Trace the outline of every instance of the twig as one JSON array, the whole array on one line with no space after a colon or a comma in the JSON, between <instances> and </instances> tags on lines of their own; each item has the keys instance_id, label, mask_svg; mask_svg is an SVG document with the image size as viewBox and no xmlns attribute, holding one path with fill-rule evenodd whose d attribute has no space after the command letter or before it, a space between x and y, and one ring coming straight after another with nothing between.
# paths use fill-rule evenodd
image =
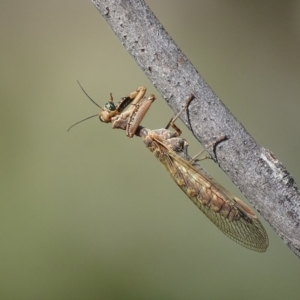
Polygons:
<instances>
[{"instance_id":1,"label":"twig","mask_svg":"<svg viewBox=\"0 0 300 300\"><path fill-rule=\"evenodd\" d=\"M218 154L218 162L221 167L284 241L296 255L300 258L300 194L292 178L284 167L270 151L258 145L239 122L232 115L199 74L193 66L167 33L143 0L124 1L120 0L91 0L95 5L127 50L174 111L178 112L189 95L192 94L196 97L189 107L188 117L182 116L182 120L204 146L207 146L222 136L226 136L227 140L219 144L215 150ZM213 155L213 149L207 149Z\"/></svg>"}]
</instances>

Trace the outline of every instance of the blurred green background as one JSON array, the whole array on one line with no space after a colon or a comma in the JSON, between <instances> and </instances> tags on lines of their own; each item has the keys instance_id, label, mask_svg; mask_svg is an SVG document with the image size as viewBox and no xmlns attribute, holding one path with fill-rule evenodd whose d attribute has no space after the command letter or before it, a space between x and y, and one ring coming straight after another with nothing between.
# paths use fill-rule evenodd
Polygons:
<instances>
[{"instance_id":1,"label":"blurred green background","mask_svg":"<svg viewBox=\"0 0 300 300\"><path fill-rule=\"evenodd\" d=\"M157 93L89 0L83 1L76 0L52 1L39 0L23 1L0 1L1 124L0 173L1 178L0 227L0 299L9 299L300 299L300 262L264 221L271 241L267 253L260 254L241 247L226 237L207 220L179 189L161 166L138 138L128 139L123 132L111 130L110 125L100 123L96 118L76 127L67 133L67 128L78 120L98 112L98 108L89 102L76 83L77 78L90 95L103 106L112 91L117 99L133 91L138 85L147 85L149 93ZM257 142L275 153L299 183L300 79L300 1L190 1L146 1L169 33L224 103L243 124ZM147 115L144 125L150 128L162 128L173 114L168 106L159 98ZM214 177L239 197L245 199L225 175L209 160L203 165ZM185 129L184 135L190 143L190 154L198 152L201 147Z\"/></svg>"}]
</instances>

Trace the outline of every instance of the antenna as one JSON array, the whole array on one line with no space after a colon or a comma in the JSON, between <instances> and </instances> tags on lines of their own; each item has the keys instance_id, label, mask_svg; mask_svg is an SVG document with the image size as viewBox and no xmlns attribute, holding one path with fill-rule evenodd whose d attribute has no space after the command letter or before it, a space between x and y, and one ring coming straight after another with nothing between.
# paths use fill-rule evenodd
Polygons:
<instances>
[{"instance_id":1,"label":"antenna","mask_svg":"<svg viewBox=\"0 0 300 300\"><path fill-rule=\"evenodd\" d=\"M93 115L86 118L77 122L69 127L67 131L68 131L73 127L78 124L82 122L92 118L95 117L100 116L97 114L95 115Z\"/></svg>"},{"instance_id":2,"label":"antenna","mask_svg":"<svg viewBox=\"0 0 300 300\"><path fill-rule=\"evenodd\" d=\"M88 94L82 86L78 80L77 81L77 82L80 87L84 93L88 98L91 101L98 107L102 110L102 107L95 102ZM71 128L80 123L87 120L92 118L95 117L99 116L99 114L95 114L97 115L93 115L86 118L77 122L69 127L67 131L68 132Z\"/></svg>"}]
</instances>

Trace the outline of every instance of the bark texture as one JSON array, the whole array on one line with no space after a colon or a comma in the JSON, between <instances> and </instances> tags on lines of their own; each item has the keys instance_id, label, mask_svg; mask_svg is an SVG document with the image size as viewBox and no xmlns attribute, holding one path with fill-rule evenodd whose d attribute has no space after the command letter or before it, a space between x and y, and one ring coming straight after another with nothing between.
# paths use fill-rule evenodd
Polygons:
<instances>
[{"instance_id":1,"label":"bark texture","mask_svg":"<svg viewBox=\"0 0 300 300\"><path fill-rule=\"evenodd\" d=\"M173 110L177 113L191 93L196 97L190 105L186 114L182 114L181 118L186 125L217 162L220 166L283 240L298 257L300 257L300 195L293 179L282 164L278 160L273 153L257 144L219 99L167 33L149 8L143 0L91 0L118 37L121 42ZM214 147L209 147L213 141L220 139L224 135L228 138Z\"/></svg>"}]
</instances>

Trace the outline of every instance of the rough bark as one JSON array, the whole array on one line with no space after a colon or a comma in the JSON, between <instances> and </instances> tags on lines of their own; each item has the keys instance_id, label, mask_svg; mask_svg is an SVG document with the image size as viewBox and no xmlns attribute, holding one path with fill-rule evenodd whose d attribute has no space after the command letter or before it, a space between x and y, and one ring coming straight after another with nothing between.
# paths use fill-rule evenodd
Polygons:
<instances>
[{"instance_id":1,"label":"rough bark","mask_svg":"<svg viewBox=\"0 0 300 300\"><path fill-rule=\"evenodd\" d=\"M118 37L124 46L173 110L177 113L190 94L194 94L195 98L190 105L187 114L182 114L182 120L202 145L207 147L214 141L225 135L228 139L217 145L216 149L208 148L207 150L252 204L269 223L277 233L296 255L300 258L300 199L299 191L287 170L270 151L258 145L229 111L219 99L167 33L143 0L91 0Z\"/></svg>"}]
</instances>

